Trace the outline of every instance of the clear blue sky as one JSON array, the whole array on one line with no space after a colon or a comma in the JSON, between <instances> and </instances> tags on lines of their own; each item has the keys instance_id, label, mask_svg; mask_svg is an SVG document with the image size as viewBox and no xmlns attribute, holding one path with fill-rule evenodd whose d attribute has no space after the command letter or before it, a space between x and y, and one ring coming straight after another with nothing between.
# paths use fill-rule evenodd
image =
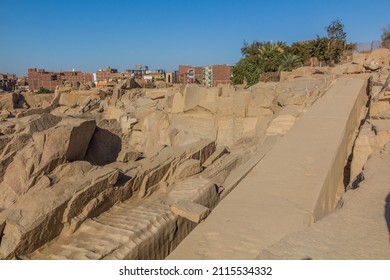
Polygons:
<instances>
[{"instance_id":1,"label":"clear blue sky","mask_svg":"<svg viewBox=\"0 0 390 280\"><path fill-rule=\"evenodd\" d=\"M280 0L276 1L246 0L182 0L178 1L168 0L131 1L117 0L37 0L23 1L0 0L2 10L0 18L2 33L0 41L0 72L26 75L28 67L44 68L51 71L70 70L74 68L82 71L93 72L108 65L121 70L132 68L136 64L148 65L151 69L160 68L175 70L178 64L204 65L209 64L235 64L241 56L240 51L244 40L250 43L254 40L265 41L284 41L288 43L315 38L315 35L326 36L325 28L333 19L340 18L344 24L348 42L366 42L379 39L383 28L390 23L390 0L358 1L349 1L336 0L318 1Z\"/></svg>"}]
</instances>

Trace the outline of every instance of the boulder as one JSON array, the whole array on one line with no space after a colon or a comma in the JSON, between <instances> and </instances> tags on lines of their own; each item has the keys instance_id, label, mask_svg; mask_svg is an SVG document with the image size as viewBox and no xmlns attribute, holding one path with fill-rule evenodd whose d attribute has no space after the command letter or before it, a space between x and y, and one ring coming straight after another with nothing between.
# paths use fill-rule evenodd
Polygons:
<instances>
[{"instance_id":1,"label":"boulder","mask_svg":"<svg viewBox=\"0 0 390 280\"><path fill-rule=\"evenodd\" d=\"M70 93L72 90L72 86L69 84L65 85L61 85L57 86L55 90L55 94Z\"/></svg>"},{"instance_id":2,"label":"boulder","mask_svg":"<svg viewBox=\"0 0 390 280\"><path fill-rule=\"evenodd\" d=\"M65 93L61 94L59 100L59 106L66 106L72 108L74 108L78 106L79 104L79 100L80 96L78 92L76 91L71 91L73 92Z\"/></svg>"},{"instance_id":3,"label":"boulder","mask_svg":"<svg viewBox=\"0 0 390 280\"><path fill-rule=\"evenodd\" d=\"M13 108L15 109L19 108L28 109L30 108L30 104L28 104L24 95L20 93L13 92L12 95Z\"/></svg>"},{"instance_id":4,"label":"boulder","mask_svg":"<svg viewBox=\"0 0 390 280\"><path fill-rule=\"evenodd\" d=\"M168 84L164 81L154 81L154 83L155 87L159 89L163 88L167 88Z\"/></svg>"},{"instance_id":5,"label":"boulder","mask_svg":"<svg viewBox=\"0 0 390 280\"><path fill-rule=\"evenodd\" d=\"M181 201L171 206L171 211L175 214L196 223L199 223L207 217L210 212L210 209L202 205L186 200L187 201Z\"/></svg>"},{"instance_id":6,"label":"boulder","mask_svg":"<svg viewBox=\"0 0 390 280\"><path fill-rule=\"evenodd\" d=\"M222 89L219 87L211 87L206 89L206 94L205 99L201 100L199 104L199 106L211 112L211 113L215 113L217 112L218 104L219 97L222 95Z\"/></svg>"},{"instance_id":7,"label":"boulder","mask_svg":"<svg viewBox=\"0 0 390 280\"><path fill-rule=\"evenodd\" d=\"M206 111L192 111L182 114L176 114L171 117L171 124L169 128L169 135L170 139L172 145L183 145L193 143L203 139L216 139L217 135L217 122L215 117L210 113Z\"/></svg>"},{"instance_id":8,"label":"boulder","mask_svg":"<svg viewBox=\"0 0 390 280\"><path fill-rule=\"evenodd\" d=\"M122 128L118 120L114 119L103 119L99 121L98 120L97 126L103 129L105 129L109 131L114 134L118 135L120 138L122 135Z\"/></svg>"},{"instance_id":9,"label":"boulder","mask_svg":"<svg viewBox=\"0 0 390 280\"><path fill-rule=\"evenodd\" d=\"M373 62L374 62L382 67L387 68L389 67L390 61L390 50L386 48L378 48L380 49L373 50L368 56L365 63L370 64Z\"/></svg>"},{"instance_id":10,"label":"boulder","mask_svg":"<svg viewBox=\"0 0 390 280\"><path fill-rule=\"evenodd\" d=\"M38 114L51 113L49 112L53 109L52 108L51 106L46 106L48 107L42 108L43 107L31 108L27 109L21 112L16 115L16 118L20 118L32 115Z\"/></svg>"},{"instance_id":11,"label":"boulder","mask_svg":"<svg viewBox=\"0 0 390 280\"><path fill-rule=\"evenodd\" d=\"M161 187L161 182L176 180L173 175L174 171L185 161L189 159L197 160L202 164L206 161L215 150L215 141L204 140L186 145L174 147L167 147L161 150L155 155L140 161L142 173L138 178L138 182L142 181L142 183L134 189L139 189L139 198L145 198Z\"/></svg>"},{"instance_id":12,"label":"boulder","mask_svg":"<svg viewBox=\"0 0 390 280\"><path fill-rule=\"evenodd\" d=\"M258 122L258 118L252 117L245 118L224 118L219 120L218 123L217 141L218 145L228 146L232 146L234 144L238 141L244 138L248 138L252 137L256 135L256 127Z\"/></svg>"},{"instance_id":13,"label":"boulder","mask_svg":"<svg viewBox=\"0 0 390 280\"><path fill-rule=\"evenodd\" d=\"M228 148L224 146L218 146L213 154L203 163L203 167L206 168L216 161L218 159L224 155L229 153Z\"/></svg>"},{"instance_id":14,"label":"boulder","mask_svg":"<svg viewBox=\"0 0 390 280\"><path fill-rule=\"evenodd\" d=\"M291 81L297 78L304 77L313 77L316 75L321 75L321 76L328 73L330 68L326 67L321 67L303 66L305 67L300 67L291 71L281 71L280 76L280 81ZM311 60L315 60L317 58L312 58ZM314 61L313 62L315 65Z\"/></svg>"},{"instance_id":15,"label":"boulder","mask_svg":"<svg viewBox=\"0 0 390 280\"><path fill-rule=\"evenodd\" d=\"M173 114L182 113L184 110L184 99L183 95L179 92L177 92L173 94L168 96L166 100L166 111Z\"/></svg>"},{"instance_id":16,"label":"boulder","mask_svg":"<svg viewBox=\"0 0 390 280\"><path fill-rule=\"evenodd\" d=\"M2 110L0 113L0 118L2 118L4 120L12 116L12 113L8 110Z\"/></svg>"},{"instance_id":17,"label":"boulder","mask_svg":"<svg viewBox=\"0 0 390 280\"><path fill-rule=\"evenodd\" d=\"M122 149L119 153L116 160L120 162L124 162L125 163L131 161L135 161L140 157L140 153L133 149L134 148L127 147L129 148Z\"/></svg>"},{"instance_id":18,"label":"boulder","mask_svg":"<svg viewBox=\"0 0 390 280\"><path fill-rule=\"evenodd\" d=\"M77 103L80 105L78 109L78 112L84 114L82 113L87 113L99 108L101 100L99 95L91 95L86 97L82 96L81 95L80 101L82 102Z\"/></svg>"},{"instance_id":19,"label":"boulder","mask_svg":"<svg viewBox=\"0 0 390 280\"><path fill-rule=\"evenodd\" d=\"M340 76L344 75L347 70L348 66L341 64L340 65L336 65L333 67L331 67L329 73L334 76Z\"/></svg>"},{"instance_id":20,"label":"boulder","mask_svg":"<svg viewBox=\"0 0 390 280\"><path fill-rule=\"evenodd\" d=\"M129 144L134 147L140 146L142 151L148 156L155 154L159 150L163 147L171 145L169 134L170 121L169 120L168 114L162 111L153 111L147 115L144 119L142 123L141 130L142 131L141 138L137 139L132 136L131 140Z\"/></svg>"},{"instance_id":21,"label":"boulder","mask_svg":"<svg viewBox=\"0 0 390 280\"><path fill-rule=\"evenodd\" d=\"M363 64L365 65L363 65L365 69L373 71L377 71L378 70L382 68L380 67L382 67L380 63L374 60L372 61L370 61Z\"/></svg>"},{"instance_id":22,"label":"boulder","mask_svg":"<svg viewBox=\"0 0 390 280\"><path fill-rule=\"evenodd\" d=\"M84 175L84 180L78 179L83 183L77 186L78 187L68 202L64 214L62 222L65 223L70 223L72 233L86 218L91 218L100 213L99 207L104 207L104 194L109 193L112 188L118 179L119 171L108 167L103 167L101 168L93 169Z\"/></svg>"},{"instance_id":23,"label":"boulder","mask_svg":"<svg viewBox=\"0 0 390 280\"><path fill-rule=\"evenodd\" d=\"M233 115L238 118L245 118L247 114L248 109L248 105L250 101L251 97L251 92L246 90L242 90L240 91L236 91L234 95L233 96L233 105L234 103L233 111Z\"/></svg>"},{"instance_id":24,"label":"boulder","mask_svg":"<svg viewBox=\"0 0 390 280\"><path fill-rule=\"evenodd\" d=\"M65 224L72 224L87 218L93 208L88 204L95 198L106 189L112 187L116 180L118 175L118 171L107 168L98 169L90 171L85 174L82 172L74 173L77 169L73 168L73 175L56 183L52 184L50 178L43 176L32 190L22 198L18 202L13 208L0 213L0 224L5 221L4 234L0 247L0 258L7 259L14 258L15 256L30 253L40 247L60 234L63 229Z\"/></svg>"},{"instance_id":25,"label":"boulder","mask_svg":"<svg viewBox=\"0 0 390 280\"><path fill-rule=\"evenodd\" d=\"M370 123L366 122L360 130L359 134L356 140L354 145L353 156L351 166L350 176L350 180L353 181L356 177L362 170L364 165L367 161L370 156L374 153L380 152L384 148L385 144L390 141L390 122L387 120L371 120Z\"/></svg>"},{"instance_id":26,"label":"boulder","mask_svg":"<svg viewBox=\"0 0 390 280\"><path fill-rule=\"evenodd\" d=\"M345 70L344 73L345 74L355 74L364 73L365 71L365 67L364 67L360 64L356 64L352 63L347 65Z\"/></svg>"},{"instance_id":27,"label":"boulder","mask_svg":"<svg viewBox=\"0 0 390 280\"><path fill-rule=\"evenodd\" d=\"M7 121L4 121L0 123L0 135L6 135L14 133L17 127L16 127L15 123Z\"/></svg>"},{"instance_id":28,"label":"boulder","mask_svg":"<svg viewBox=\"0 0 390 280\"><path fill-rule=\"evenodd\" d=\"M160 89L147 89L145 93L145 96L151 98L152 100L159 99L164 99L168 92L165 88L164 90L159 88Z\"/></svg>"},{"instance_id":29,"label":"boulder","mask_svg":"<svg viewBox=\"0 0 390 280\"><path fill-rule=\"evenodd\" d=\"M134 124L138 123L138 119L131 115L122 115L120 118L119 122L122 130L122 133L126 133L130 131Z\"/></svg>"},{"instance_id":30,"label":"boulder","mask_svg":"<svg viewBox=\"0 0 390 280\"><path fill-rule=\"evenodd\" d=\"M118 155L122 148L122 141L120 137L112 133L108 130L102 128L96 127L92 137L85 155L85 159L92 164L102 166L113 162L117 160Z\"/></svg>"},{"instance_id":31,"label":"boulder","mask_svg":"<svg viewBox=\"0 0 390 280\"><path fill-rule=\"evenodd\" d=\"M13 101L13 95L10 93L1 93L0 96L0 110L4 110L11 111L15 109Z\"/></svg>"},{"instance_id":32,"label":"boulder","mask_svg":"<svg viewBox=\"0 0 390 280\"><path fill-rule=\"evenodd\" d=\"M33 134L31 141L21 149L17 151L12 161L7 167L3 181L0 185L0 191L4 194L1 198L0 205L7 207L13 204L35 184L39 177L52 171L56 166L67 161L74 161L83 159L96 126L96 122L93 120L67 119L62 121L54 127L42 132L37 132Z\"/></svg>"},{"instance_id":33,"label":"boulder","mask_svg":"<svg viewBox=\"0 0 390 280\"><path fill-rule=\"evenodd\" d=\"M90 85L86 83L82 83L81 85L80 83L79 90L90 90L91 89L91 85Z\"/></svg>"},{"instance_id":34,"label":"boulder","mask_svg":"<svg viewBox=\"0 0 390 280\"><path fill-rule=\"evenodd\" d=\"M137 115L136 116L136 117L140 116L144 116L148 114L157 109L158 105L161 101L162 100L152 100L148 98L145 98L142 97L138 98L134 101Z\"/></svg>"},{"instance_id":35,"label":"boulder","mask_svg":"<svg viewBox=\"0 0 390 280\"><path fill-rule=\"evenodd\" d=\"M15 154L24 147L28 144L31 138L31 135L27 134L19 134L11 138L10 141L4 140L8 142L2 148L2 152L0 155L0 182L4 181L3 180L4 175L9 165L13 160Z\"/></svg>"},{"instance_id":36,"label":"boulder","mask_svg":"<svg viewBox=\"0 0 390 280\"><path fill-rule=\"evenodd\" d=\"M1 155L3 151L9 142L12 140L12 136L8 135L1 135L0 138L0 155Z\"/></svg>"},{"instance_id":37,"label":"boulder","mask_svg":"<svg viewBox=\"0 0 390 280\"><path fill-rule=\"evenodd\" d=\"M256 89L258 90L253 90L250 99L247 110L247 116L250 117L268 116L273 114L273 109L272 111L273 103L274 99L276 95L274 91L263 89Z\"/></svg>"},{"instance_id":38,"label":"boulder","mask_svg":"<svg viewBox=\"0 0 390 280\"><path fill-rule=\"evenodd\" d=\"M41 132L46 130L58 124L62 119L63 118L47 113L45 113L41 115L36 119L29 122L24 131L24 132L28 134L32 134L36 132Z\"/></svg>"},{"instance_id":39,"label":"boulder","mask_svg":"<svg viewBox=\"0 0 390 280\"><path fill-rule=\"evenodd\" d=\"M353 53L352 55L352 59L353 63L354 63L358 64L363 65L368 56L367 54L361 53Z\"/></svg>"},{"instance_id":40,"label":"boulder","mask_svg":"<svg viewBox=\"0 0 390 280\"><path fill-rule=\"evenodd\" d=\"M121 99L122 94L124 93L124 89L128 88L127 87L128 81L127 79L122 81L121 81L116 84L115 85L113 89L112 99L115 103L120 97Z\"/></svg>"},{"instance_id":41,"label":"boulder","mask_svg":"<svg viewBox=\"0 0 390 280\"><path fill-rule=\"evenodd\" d=\"M216 177L223 172L226 177L227 177L232 170L239 164L239 159L238 155L232 154L225 154L216 160L210 165L202 172L201 177L204 178L211 179Z\"/></svg>"},{"instance_id":42,"label":"boulder","mask_svg":"<svg viewBox=\"0 0 390 280\"><path fill-rule=\"evenodd\" d=\"M192 159L188 159L179 165L175 171L173 176L178 180L184 179L184 178L192 176L201 172L202 170L202 168L199 160Z\"/></svg>"},{"instance_id":43,"label":"boulder","mask_svg":"<svg viewBox=\"0 0 390 280\"><path fill-rule=\"evenodd\" d=\"M184 111L187 111L192 109L199 105L200 105L201 101L205 100L206 96L206 88L202 87L186 85L183 91L184 101Z\"/></svg>"}]
</instances>

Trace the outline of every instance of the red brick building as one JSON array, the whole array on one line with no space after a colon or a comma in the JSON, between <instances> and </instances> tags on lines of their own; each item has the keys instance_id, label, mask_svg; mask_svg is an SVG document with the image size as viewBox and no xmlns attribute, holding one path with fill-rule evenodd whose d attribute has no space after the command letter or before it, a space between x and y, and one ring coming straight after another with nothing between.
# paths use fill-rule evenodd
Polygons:
<instances>
[{"instance_id":1,"label":"red brick building","mask_svg":"<svg viewBox=\"0 0 390 280\"><path fill-rule=\"evenodd\" d=\"M104 82L108 82L113 74L118 73L117 69L106 68L108 69L104 70L99 70L96 72L96 76L97 82L104 81Z\"/></svg>"},{"instance_id":2,"label":"red brick building","mask_svg":"<svg viewBox=\"0 0 390 280\"><path fill-rule=\"evenodd\" d=\"M28 82L30 90L39 90L40 88L44 88L53 91L58 85L62 85L64 81L78 82L82 83L89 82L93 82L93 75L89 73L83 73L80 71L75 71L53 72L48 72L43 69L29 68L28 71Z\"/></svg>"},{"instance_id":3,"label":"red brick building","mask_svg":"<svg viewBox=\"0 0 390 280\"><path fill-rule=\"evenodd\" d=\"M179 82L183 84L191 83L195 83L202 84L208 86L217 86L221 84L231 84L232 71L232 67L228 65L215 65L203 67L197 67L186 65L179 65Z\"/></svg>"},{"instance_id":4,"label":"red brick building","mask_svg":"<svg viewBox=\"0 0 390 280\"><path fill-rule=\"evenodd\" d=\"M0 90L9 91L14 90L15 88L17 79L15 74L1 74L0 72Z\"/></svg>"},{"instance_id":5,"label":"red brick building","mask_svg":"<svg viewBox=\"0 0 390 280\"><path fill-rule=\"evenodd\" d=\"M66 72L61 72L60 75L61 79L67 81L84 83L89 82L93 82L93 74L91 73L83 73L79 71L64 71Z\"/></svg>"},{"instance_id":6,"label":"red brick building","mask_svg":"<svg viewBox=\"0 0 390 280\"><path fill-rule=\"evenodd\" d=\"M228 65L214 65L211 67L212 71L212 82L213 86L217 86L221 84L231 84L232 71L232 67Z\"/></svg>"},{"instance_id":7,"label":"red brick building","mask_svg":"<svg viewBox=\"0 0 390 280\"><path fill-rule=\"evenodd\" d=\"M194 67L194 73L195 83L202 84L203 84L204 68L205 67Z\"/></svg>"},{"instance_id":8,"label":"red brick building","mask_svg":"<svg viewBox=\"0 0 390 280\"><path fill-rule=\"evenodd\" d=\"M178 69L179 77L179 83L184 84L188 83L189 82L188 77L189 72L190 74L190 69L194 68L193 67L188 65L179 65Z\"/></svg>"}]
</instances>

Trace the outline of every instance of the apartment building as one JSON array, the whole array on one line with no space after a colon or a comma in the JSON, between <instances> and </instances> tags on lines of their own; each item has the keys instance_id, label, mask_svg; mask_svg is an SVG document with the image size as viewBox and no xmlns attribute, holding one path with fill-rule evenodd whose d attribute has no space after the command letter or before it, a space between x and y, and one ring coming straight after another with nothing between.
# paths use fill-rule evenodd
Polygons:
<instances>
[{"instance_id":1,"label":"apartment building","mask_svg":"<svg viewBox=\"0 0 390 280\"><path fill-rule=\"evenodd\" d=\"M93 82L93 75L90 73L84 73L80 71L75 71L53 72L48 72L44 69L30 68L28 70L28 82L30 90L38 90L41 88L47 89L53 91L57 87L55 86L61 85L66 81L85 83L86 82Z\"/></svg>"},{"instance_id":2,"label":"apartment building","mask_svg":"<svg viewBox=\"0 0 390 280\"><path fill-rule=\"evenodd\" d=\"M226 65L217 65L196 67L188 65L179 65L179 82L183 84L188 84L195 83L204 85L209 87L213 86L217 86L223 84L231 84L232 70L231 66L224 64Z\"/></svg>"},{"instance_id":3,"label":"apartment building","mask_svg":"<svg viewBox=\"0 0 390 280\"><path fill-rule=\"evenodd\" d=\"M15 74L4 74L0 73L0 90L9 91L15 90L17 79Z\"/></svg>"}]
</instances>

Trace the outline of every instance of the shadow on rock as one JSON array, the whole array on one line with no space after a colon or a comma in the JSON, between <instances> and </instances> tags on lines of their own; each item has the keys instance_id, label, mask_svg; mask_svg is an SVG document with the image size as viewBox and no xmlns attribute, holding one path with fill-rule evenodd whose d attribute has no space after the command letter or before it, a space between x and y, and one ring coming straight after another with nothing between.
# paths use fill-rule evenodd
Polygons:
<instances>
[{"instance_id":1,"label":"shadow on rock","mask_svg":"<svg viewBox=\"0 0 390 280\"><path fill-rule=\"evenodd\" d=\"M386 199L385 210L385 218L386 220L389 233L390 235L390 193L389 193Z\"/></svg>"},{"instance_id":2,"label":"shadow on rock","mask_svg":"<svg viewBox=\"0 0 390 280\"><path fill-rule=\"evenodd\" d=\"M92 164L102 166L111 163L115 161L118 155L121 150L122 146L121 138L115 134L112 133L108 130L96 127L95 131L89 144L89 146L86 154L85 159Z\"/></svg>"}]
</instances>

